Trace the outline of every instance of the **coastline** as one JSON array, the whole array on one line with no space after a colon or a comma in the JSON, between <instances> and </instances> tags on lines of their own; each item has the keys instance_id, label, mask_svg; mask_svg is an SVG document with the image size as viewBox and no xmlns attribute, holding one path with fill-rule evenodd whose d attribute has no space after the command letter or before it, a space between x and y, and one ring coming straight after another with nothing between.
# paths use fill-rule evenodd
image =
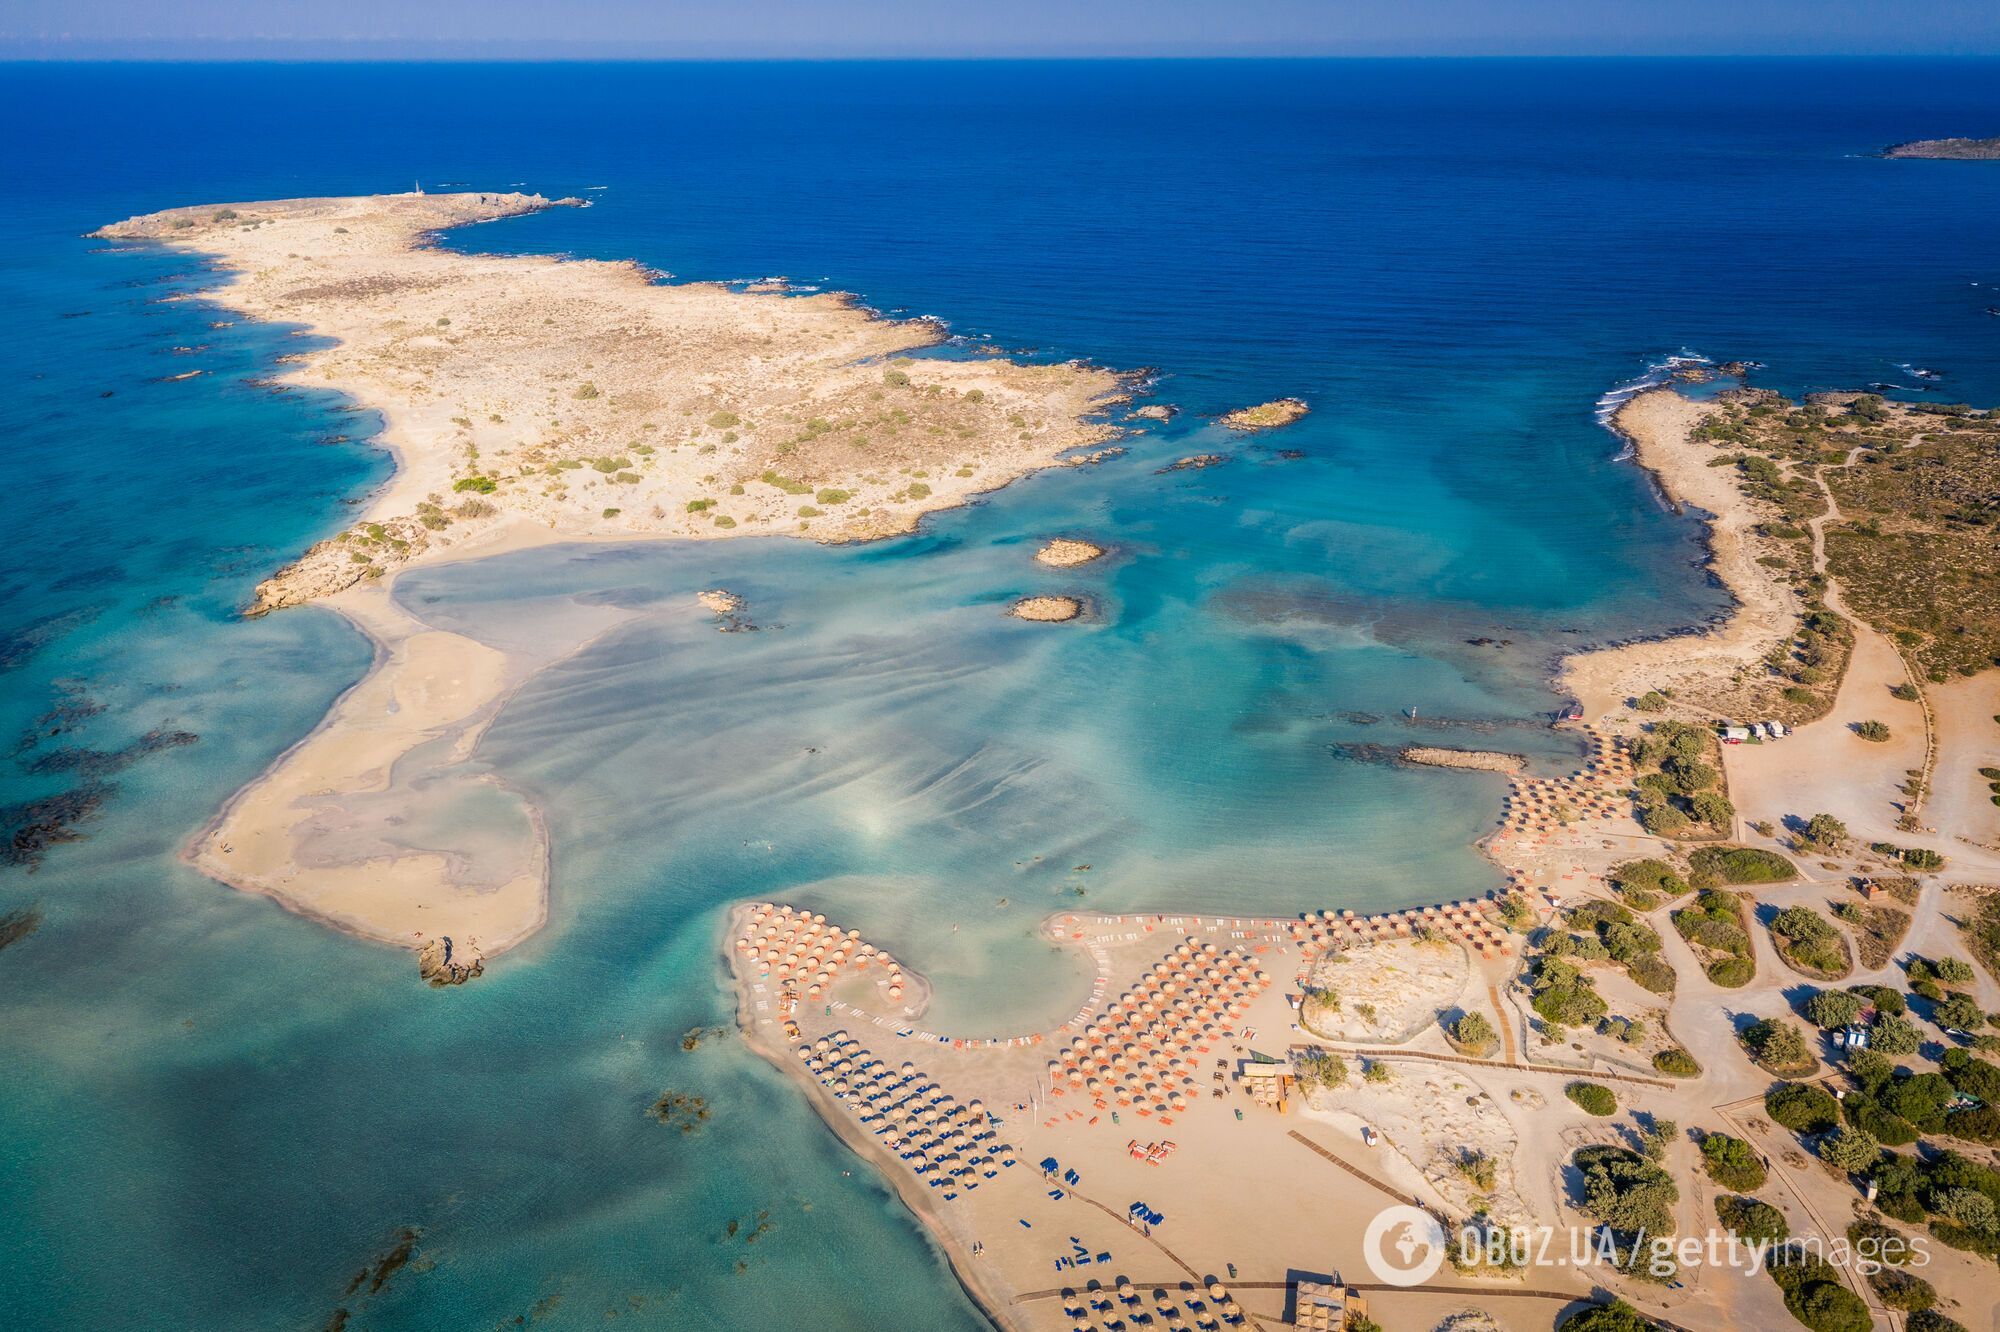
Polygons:
<instances>
[{"instance_id":1,"label":"coastline","mask_svg":"<svg viewBox=\"0 0 2000 1332\"><path fill-rule=\"evenodd\" d=\"M525 677L520 663L461 636L434 631L393 602L402 570L558 543L790 535L836 543L912 532L926 514L957 507L1041 469L1101 461L1119 430L1094 418L1129 396L1128 379L1090 366L904 359L945 339L937 322L886 320L841 292L799 296L668 281L637 264L442 251L439 232L578 202L515 194L408 195L195 206L132 218L93 234L200 253L223 280L192 297L324 343L283 359L268 383L333 388L382 417L374 439L395 465L356 521L259 585L250 614L306 603L325 603L371 639L375 661L311 731L226 802L181 855L208 876L359 937L416 950L442 936L469 958L497 955L546 923L550 852L538 809L494 776L460 773L486 723ZM408 847L374 806L410 780L395 769L412 751L444 736L456 737L433 783L506 791L526 831L480 847ZM877 439L839 439L838 410L861 413ZM696 395L670 402L662 391L677 383Z\"/></svg>"},{"instance_id":2,"label":"coastline","mask_svg":"<svg viewBox=\"0 0 2000 1332\"><path fill-rule=\"evenodd\" d=\"M910 359L946 339L936 321L885 319L844 293L791 294L671 280L636 263L445 251L434 244L438 232L578 202L517 194L414 194L199 205L144 215L101 228L95 237L149 242L204 255L225 280L193 297L327 342L290 358L268 382L335 389L382 415L375 442L390 452L396 469L356 522L259 586L254 612L311 601L370 577L443 558L510 517L547 532L546 539L711 539L779 533L828 542L870 540L914 531L924 515L960 506L1036 471L1100 461L1121 432L1103 414L1131 397L1133 377L1078 363L1034 364L1001 358Z\"/></svg>"},{"instance_id":3,"label":"coastline","mask_svg":"<svg viewBox=\"0 0 2000 1332\"><path fill-rule=\"evenodd\" d=\"M995 1328L1008 1327L1004 1312L1010 1301L981 1274L969 1244L933 1202L917 1188L890 1153L861 1130L818 1082L809 1076L789 1050L774 1043L760 1030L752 1012L750 990L733 976L729 955L717 940L722 982L734 994L737 1032L749 1049L772 1066L801 1093L823 1128L855 1155L911 1214L919 1232L935 1247L945 1266L970 1301ZM727 934L733 935L749 914L747 903L733 903L725 918Z\"/></svg>"},{"instance_id":4,"label":"coastline","mask_svg":"<svg viewBox=\"0 0 2000 1332\"><path fill-rule=\"evenodd\" d=\"M1735 600L1722 625L1609 648L1590 649L1564 657L1554 681L1558 692L1577 699L1586 722L1604 723L1628 701L1651 690L1669 689L1694 694L1713 689L1756 664L1796 625L1802 609L1795 592L1759 567L1755 527L1772 516L1765 507L1741 494L1730 469L1709 465L1715 452L1691 438L1713 409L1660 386L1635 395L1620 406L1609 424L1632 447L1634 458L1675 507L1694 510L1703 520L1707 550L1705 566Z\"/></svg>"}]
</instances>

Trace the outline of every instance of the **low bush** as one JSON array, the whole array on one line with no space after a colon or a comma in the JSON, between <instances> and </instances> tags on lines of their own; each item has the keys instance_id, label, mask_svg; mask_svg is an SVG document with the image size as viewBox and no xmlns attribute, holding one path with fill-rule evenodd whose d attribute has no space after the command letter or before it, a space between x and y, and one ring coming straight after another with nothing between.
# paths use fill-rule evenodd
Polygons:
<instances>
[{"instance_id":1,"label":"low bush","mask_svg":"<svg viewBox=\"0 0 2000 1332\"><path fill-rule=\"evenodd\" d=\"M1687 1078L1699 1076L1702 1070L1697 1061L1686 1051L1677 1047L1672 1047L1656 1052L1652 1061L1655 1070L1674 1077Z\"/></svg>"},{"instance_id":2,"label":"low bush","mask_svg":"<svg viewBox=\"0 0 2000 1332\"><path fill-rule=\"evenodd\" d=\"M1722 1187L1740 1193L1751 1193L1762 1187L1766 1180L1766 1171L1757 1154L1748 1142L1723 1133L1708 1133L1701 1138L1700 1148L1705 1168L1710 1178Z\"/></svg>"},{"instance_id":3,"label":"low bush","mask_svg":"<svg viewBox=\"0 0 2000 1332\"><path fill-rule=\"evenodd\" d=\"M1618 1109L1617 1098L1611 1089L1602 1085L1581 1081L1574 1081L1565 1088L1565 1093L1569 1099L1589 1114L1600 1117L1607 1117L1616 1113Z\"/></svg>"},{"instance_id":4,"label":"low bush","mask_svg":"<svg viewBox=\"0 0 2000 1332\"><path fill-rule=\"evenodd\" d=\"M1833 1127L1838 1120L1838 1103L1826 1090L1814 1084L1787 1082L1771 1089L1765 1098L1766 1111L1773 1121L1802 1134L1814 1134Z\"/></svg>"}]
</instances>

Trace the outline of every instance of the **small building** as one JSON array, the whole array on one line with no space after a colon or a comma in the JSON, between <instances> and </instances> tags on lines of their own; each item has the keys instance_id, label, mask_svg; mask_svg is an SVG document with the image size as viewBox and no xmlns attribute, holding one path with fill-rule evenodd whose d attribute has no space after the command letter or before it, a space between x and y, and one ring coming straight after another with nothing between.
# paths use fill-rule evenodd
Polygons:
<instances>
[{"instance_id":1,"label":"small building","mask_svg":"<svg viewBox=\"0 0 2000 1332\"><path fill-rule=\"evenodd\" d=\"M1366 1317L1367 1303L1361 1293L1336 1281L1322 1282L1300 1280L1295 1288L1293 1325L1303 1332L1343 1332L1350 1317Z\"/></svg>"}]
</instances>

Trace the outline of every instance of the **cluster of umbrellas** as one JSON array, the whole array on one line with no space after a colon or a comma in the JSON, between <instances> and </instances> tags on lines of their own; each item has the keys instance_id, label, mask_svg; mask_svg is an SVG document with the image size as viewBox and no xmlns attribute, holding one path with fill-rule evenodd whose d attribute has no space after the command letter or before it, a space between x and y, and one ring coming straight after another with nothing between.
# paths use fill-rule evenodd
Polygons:
<instances>
[{"instance_id":1,"label":"cluster of umbrellas","mask_svg":"<svg viewBox=\"0 0 2000 1332\"><path fill-rule=\"evenodd\" d=\"M807 998L820 998L845 966L860 971L877 964L886 972L884 983L888 999L901 1001L906 983L901 965L887 952L861 941L858 931L828 927L825 915L796 910L790 906L759 903L751 908L748 926L734 941L734 951L762 977L774 974L794 999L801 988Z\"/></svg>"},{"instance_id":2,"label":"cluster of umbrellas","mask_svg":"<svg viewBox=\"0 0 2000 1332\"><path fill-rule=\"evenodd\" d=\"M1489 916L1486 903L1467 899L1418 908L1359 917L1353 910L1308 912L1290 927L1294 937L1306 945L1308 951L1344 943L1364 943L1413 936L1420 928L1451 934L1484 957L1507 954L1513 949L1506 932Z\"/></svg>"},{"instance_id":3,"label":"cluster of umbrellas","mask_svg":"<svg viewBox=\"0 0 2000 1332\"><path fill-rule=\"evenodd\" d=\"M1081 1089L1098 1101L1108 1097L1149 1114L1184 1110L1195 1093L1196 1054L1210 1051L1212 1042L1245 1014L1251 1001L1271 983L1271 977L1239 952L1218 950L1215 944L1182 942L1127 992L1094 1018L1047 1069L1054 1095L1068 1088Z\"/></svg>"},{"instance_id":4,"label":"cluster of umbrellas","mask_svg":"<svg viewBox=\"0 0 2000 1332\"><path fill-rule=\"evenodd\" d=\"M931 1187L942 1189L947 1200L1018 1163L1012 1148L1000 1140L982 1101L975 1099L961 1104L907 1060L894 1070L844 1032L836 1032L797 1047L807 1069Z\"/></svg>"},{"instance_id":5,"label":"cluster of umbrellas","mask_svg":"<svg viewBox=\"0 0 2000 1332\"><path fill-rule=\"evenodd\" d=\"M1220 1282L1210 1280L1204 1289L1185 1285L1178 1293L1156 1286L1149 1297L1158 1321L1169 1332L1190 1332L1190 1328L1211 1332L1225 1324L1236 1326L1244 1324L1246 1315ZM1096 1332L1100 1328L1118 1328L1125 1325L1118 1312L1122 1305L1125 1316L1144 1314L1147 1302L1127 1278L1119 1278L1114 1295L1095 1283L1086 1291L1064 1290L1064 1313L1073 1320L1075 1332Z\"/></svg>"},{"instance_id":6,"label":"cluster of umbrellas","mask_svg":"<svg viewBox=\"0 0 2000 1332\"><path fill-rule=\"evenodd\" d=\"M1573 818L1610 819L1629 813L1631 803L1608 788L1585 784L1573 779L1555 780L1516 776L1510 779L1510 793L1503 801L1502 828L1508 831L1551 831L1563 825L1562 813L1566 809Z\"/></svg>"},{"instance_id":7,"label":"cluster of umbrellas","mask_svg":"<svg viewBox=\"0 0 2000 1332\"><path fill-rule=\"evenodd\" d=\"M1633 779L1634 767L1630 753L1622 741L1591 728L1586 731L1589 738L1586 760L1580 770L1570 778L1552 780L1516 775L1510 779L1510 793L1503 803L1502 831L1510 833L1554 831L1563 824L1557 813L1565 807L1581 818L1611 819L1629 813L1629 802L1617 794Z\"/></svg>"}]
</instances>

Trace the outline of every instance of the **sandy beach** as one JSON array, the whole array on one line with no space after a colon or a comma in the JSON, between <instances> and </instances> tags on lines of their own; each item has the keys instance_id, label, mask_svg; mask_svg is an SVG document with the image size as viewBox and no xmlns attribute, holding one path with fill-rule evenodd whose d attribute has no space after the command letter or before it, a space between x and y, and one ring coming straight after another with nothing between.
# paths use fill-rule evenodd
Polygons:
<instances>
[{"instance_id":1,"label":"sandy beach","mask_svg":"<svg viewBox=\"0 0 2000 1332\"><path fill-rule=\"evenodd\" d=\"M1633 396L1617 413L1613 426L1633 447L1635 458L1653 476L1667 499L1702 516L1708 525L1712 570L1737 602L1724 625L1689 635L1570 656L1563 663L1556 687L1580 701L1585 719L1597 721L1622 711L1628 700L1655 689L1709 698L1729 688L1743 672L1755 669L1765 656L1796 625L1801 607L1790 586L1756 563L1764 550L1755 529L1772 514L1740 492L1732 468L1709 466L1716 449L1691 437L1712 409L1665 387Z\"/></svg>"}]
</instances>

